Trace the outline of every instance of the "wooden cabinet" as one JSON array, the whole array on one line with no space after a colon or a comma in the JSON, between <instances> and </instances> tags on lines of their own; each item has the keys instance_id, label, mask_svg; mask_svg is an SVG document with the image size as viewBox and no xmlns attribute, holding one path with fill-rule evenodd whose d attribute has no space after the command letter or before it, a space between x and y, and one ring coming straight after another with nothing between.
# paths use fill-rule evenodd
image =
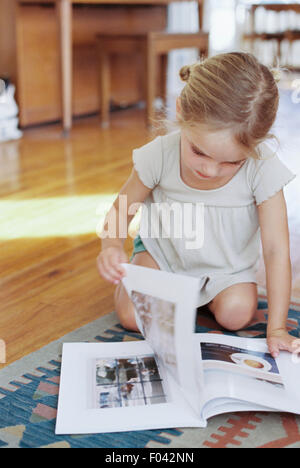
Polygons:
<instances>
[{"instance_id":1,"label":"wooden cabinet","mask_svg":"<svg viewBox=\"0 0 300 468\"><path fill-rule=\"evenodd\" d=\"M54 1L44 2L20 3L15 0L0 0L0 75L9 75L17 88L17 99L20 110L20 126L25 127L31 125L60 120L62 116L60 48L59 28L56 12L56 5ZM73 34L73 57L72 78L73 84L72 105L74 117L99 111L97 63L95 37L97 33L108 31L125 32L153 30L162 30L166 27L167 5L138 4L122 6L115 4L93 4L89 5L77 4L73 6L72 30ZM141 63L138 56L116 56L112 68L112 99L117 104L138 102L142 97L142 91L139 81Z\"/></svg>"}]
</instances>

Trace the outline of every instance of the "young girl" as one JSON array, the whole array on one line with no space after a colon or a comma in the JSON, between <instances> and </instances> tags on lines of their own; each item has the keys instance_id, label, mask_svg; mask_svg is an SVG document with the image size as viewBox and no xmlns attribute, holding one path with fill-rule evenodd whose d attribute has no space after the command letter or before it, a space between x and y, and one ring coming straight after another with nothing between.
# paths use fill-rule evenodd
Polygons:
<instances>
[{"instance_id":1,"label":"young girl","mask_svg":"<svg viewBox=\"0 0 300 468\"><path fill-rule=\"evenodd\" d=\"M202 247L191 250L186 248L185 238L179 239L174 236L154 238L141 234L148 218L142 209L140 232L134 243L133 264L199 277L205 277L205 284L199 293L199 307L206 304L219 324L229 330L240 330L250 323L257 309L257 287L256 274L259 257L260 233L266 270L268 305L267 339L270 352L276 358L281 350L294 351L295 339L285 330L291 292L291 271L287 215L283 187L295 177L265 143L277 113L279 98L278 88L272 72L251 54L237 52L218 55L180 70L180 76L186 84L177 101L177 119L179 130L154 140L133 152L134 168L108 215L109 220L113 210L120 219L129 223L133 216L121 209L120 195L127 195L127 206L139 202L149 209L153 203L202 203L204 207L204 242ZM120 236L102 239L102 250L97 260L99 271L103 278L118 285L115 294L115 306L120 322L125 328L137 330L133 305L120 281L124 273L120 264L129 261L123 247L124 240Z\"/></svg>"}]
</instances>

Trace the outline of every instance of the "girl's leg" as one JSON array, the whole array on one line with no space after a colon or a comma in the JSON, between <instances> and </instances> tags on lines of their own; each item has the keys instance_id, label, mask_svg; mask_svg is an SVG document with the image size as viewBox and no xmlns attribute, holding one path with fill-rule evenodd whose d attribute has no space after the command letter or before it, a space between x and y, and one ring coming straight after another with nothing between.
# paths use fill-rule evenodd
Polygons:
<instances>
[{"instance_id":1,"label":"girl's leg","mask_svg":"<svg viewBox=\"0 0 300 468\"><path fill-rule=\"evenodd\" d=\"M234 331L242 329L249 325L257 309L258 296L257 298L257 284L252 282L253 283L238 283L231 286L220 292L208 305L209 310L212 312L217 322L224 328L228 330Z\"/></svg>"},{"instance_id":2,"label":"girl's leg","mask_svg":"<svg viewBox=\"0 0 300 468\"><path fill-rule=\"evenodd\" d=\"M119 283L117 287L116 287L114 299L115 299L115 309L121 324L124 328L135 331L139 331L136 322L135 318L134 307L129 297L125 288L122 283ZM156 269L160 269L159 267L151 255L147 251L143 251L145 252L136 253L131 263L137 265Z\"/></svg>"}]
</instances>

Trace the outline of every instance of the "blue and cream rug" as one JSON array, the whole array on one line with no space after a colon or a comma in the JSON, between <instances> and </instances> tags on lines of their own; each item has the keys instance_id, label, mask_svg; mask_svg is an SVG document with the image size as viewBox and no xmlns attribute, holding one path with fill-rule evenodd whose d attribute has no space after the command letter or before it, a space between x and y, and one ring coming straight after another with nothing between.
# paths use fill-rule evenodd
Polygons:
<instances>
[{"instance_id":1,"label":"blue and cream rug","mask_svg":"<svg viewBox=\"0 0 300 468\"><path fill-rule=\"evenodd\" d=\"M206 429L184 429L156 430L75 436L56 436L54 432L59 388L61 348L63 342L76 342L80 341L97 342L125 341L142 339L140 335L126 331L118 323L117 316L113 313L73 332L12 364L0 371L0 448L36 448L40 447L69 448L176 448L263 448L300 447L300 417L291 414L275 413L246 412L220 415L210 419ZM265 301L259 301L256 318L250 327L237 334L254 338L265 337L267 305ZM223 333L208 313L202 310L197 319L197 332ZM292 307L289 311L288 325L290 333L296 337L300 337L300 312L298 307Z\"/></svg>"}]
</instances>

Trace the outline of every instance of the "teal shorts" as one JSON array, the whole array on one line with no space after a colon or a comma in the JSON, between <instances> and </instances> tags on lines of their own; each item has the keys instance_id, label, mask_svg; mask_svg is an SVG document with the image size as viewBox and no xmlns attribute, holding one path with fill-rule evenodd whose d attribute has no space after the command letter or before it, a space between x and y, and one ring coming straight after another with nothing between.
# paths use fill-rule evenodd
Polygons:
<instances>
[{"instance_id":1,"label":"teal shorts","mask_svg":"<svg viewBox=\"0 0 300 468\"><path fill-rule=\"evenodd\" d=\"M146 249L140 236L141 235L137 235L135 239L134 240L134 246L132 255L130 259L130 263L131 262L135 255L135 254L146 251Z\"/></svg>"}]
</instances>

